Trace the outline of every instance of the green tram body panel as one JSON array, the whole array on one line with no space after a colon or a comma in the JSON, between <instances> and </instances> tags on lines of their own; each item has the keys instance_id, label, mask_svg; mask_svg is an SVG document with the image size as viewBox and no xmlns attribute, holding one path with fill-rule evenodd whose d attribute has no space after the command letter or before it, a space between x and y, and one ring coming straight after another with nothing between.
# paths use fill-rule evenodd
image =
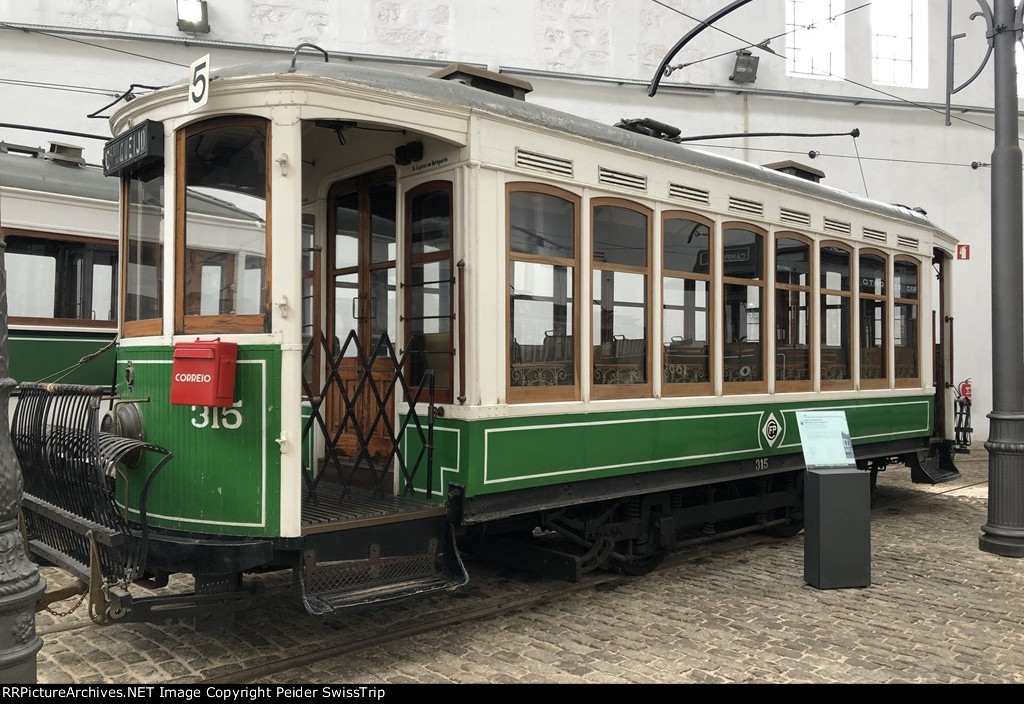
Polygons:
<instances>
[{"instance_id":1,"label":"green tram body panel","mask_svg":"<svg viewBox=\"0 0 1024 704\"><path fill-rule=\"evenodd\" d=\"M10 332L9 344L10 375L17 382L54 382L112 387L115 377L115 349L111 347L68 374L62 375L64 371L75 367L82 358L98 352L111 343L114 333L92 332L85 333L52 331L15 331Z\"/></svg>"},{"instance_id":2,"label":"green tram body panel","mask_svg":"<svg viewBox=\"0 0 1024 704\"><path fill-rule=\"evenodd\" d=\"M136 400L142 414L146 440L171 450L174 457L153 480L145 506L149 526L216 535L251 536L274 536L280 534L281 453L276 441L280 426L280 348L270 345L238 346L233 408L196 407L170 404L173 347L121 347L118 363L118 395L121 400ZM117 479L118 504L127 505L130 517L138 520L140 494L154 460L144 456L144 462L133 468L122 468ZM130 364L135 383L128 386L125 375Z\"/></svg>"},{"instance_id":3,"label":"green tram body panel","mask_svg":"<svg viewBox=\"0 0 1024 704\"><path fill-rule=\"evenodd\" d=\"M854 445L931 436L934 416L934 399L930 395L809 402L722 406L464 421L438 418L435 425L431 497L443 499L450 483L462 483L467 497L521 489L676 468L769 457L802 452L795 412L806 410L844 410ZM418 450L410 436L402 449L407 457L414 457ZM426 480L417 474L415 489L426 491Z\"/></svg>"}]
</instances>

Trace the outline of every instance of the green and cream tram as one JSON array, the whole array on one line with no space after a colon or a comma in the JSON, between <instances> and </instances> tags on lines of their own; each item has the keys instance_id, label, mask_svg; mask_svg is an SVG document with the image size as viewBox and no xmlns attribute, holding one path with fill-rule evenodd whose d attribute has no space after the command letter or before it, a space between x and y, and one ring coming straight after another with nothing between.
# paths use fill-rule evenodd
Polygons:
<instances>
[{"instance_id":1,"label":"green and cream tram","mask_svg":"<svg viewBox=\"0 0 1024 704\"><path fill-rule=\"evenodd\" d=\"M844 411L859 467L872 473L902 463L915 482L954 478L950 338L950 261L956 240L914 209L866 199L795 176L531 104L528 83L459 64L430 76L301 58L297 60L215 69L127 103L114 115L105 168L122 183L121 327L117 347L117 400L104 429L164 450L132 455L107 474L109 498L138 557L107 612L123 617L141 604L127 578L194 574L197 592L178 601L182 613L200 612L240 591L245 573L294 569L306 609L315 613L465 584L459 549L485 550L528 567L554 563L569 579L597 567L640 573L678 545L745 530L793 533L802 525L804 464L795 414L815 410ZM28 526L44 533L40 516Z\"/></svg>"}]
</instances>

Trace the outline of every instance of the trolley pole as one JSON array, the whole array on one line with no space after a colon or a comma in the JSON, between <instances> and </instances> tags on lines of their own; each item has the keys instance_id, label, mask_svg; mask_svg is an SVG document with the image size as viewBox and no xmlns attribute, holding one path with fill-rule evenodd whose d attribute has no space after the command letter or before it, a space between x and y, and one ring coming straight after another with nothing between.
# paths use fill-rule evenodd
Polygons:
<instances>
[{"instance_id":1,"label":"trolley pole","mask_svg":"<svg viewBox=\"0 0 1024 704\"><path fill-rule=\"evenodd\" d=\"M35 605L46 584L41 578L35 564L28 559L19 526L19 512L23 494L22 473L11 441L9 419L9 398L16 383L10 376L8 337L8 314L6 270L4 262L5 243L0 239L0 683L36 684L37 680L36 655L43 644L35 630Z\"/></svg>"},{"instance_id":2,"label":"trolley pole","mask_svg":"<svg viewBox=\"0 0 1024 704\"><path fill-rule=\"evenodd\" d=\"M994 99L995 141L991 171L991 267L993 410L988 416L990 420L989 440L984 444L989 453L989 492L987 522L982 526L979 547L983 551L1011 557L1024 557L1024 292L1024 246L1022 242L1022 154L1018 139L1019 134L1015 57L1015 42L1021 31L1021 17L1012 0L994 0L994 16L989 31L993 49L995 94Z\"/></svg>"}]
</instances>

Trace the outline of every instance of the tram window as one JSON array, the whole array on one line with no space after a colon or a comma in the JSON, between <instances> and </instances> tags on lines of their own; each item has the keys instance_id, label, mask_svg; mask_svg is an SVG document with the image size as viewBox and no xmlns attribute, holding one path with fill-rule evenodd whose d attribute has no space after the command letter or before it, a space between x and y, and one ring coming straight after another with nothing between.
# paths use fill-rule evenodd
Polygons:
<instances>
[{"instance_id":1,"label":"tram window","mask_svg":"<svg viewBox=\"0 0 1024 704\"><path fill-rule=\"evenodd\" d=\"M810 390L811 386L810 322L810 243L784 234L778 234L775 240L776 295L775 300L775 375L778 391Z\"/></svg>"},{"instance_id":2,"label":"tram window","mask_svg":"<svg viewBox=\"0 0 1024 704\"><path fill-rule=\"evenodd\" d=\"M409 216L407 255L405 338L411 351L407 356L406 378L412 390L420 385L427 370L434 370L435 399L440 402L453 401L454 351L452 332L452 191L450 182L435 182L421 185L408 194Z\"/></svg>"},{"instance_id":3,"label":"tram window","mask_svg":"<svg viewBox=\"0 0 1024 704\"><path fill-rule=\"evenodd\" d=\"M69 325L85 325L93 327L103 323L112 324L116 315L115 269L117 258L116 244L107 244L80 239L70 240L44 236L9 235L5 239L6 245L8 314L20 322L30 322L34 319L63 321Z\"/></svg>"},{"instance_id":4,"label":"tram window","mask_svg":"<svg viewBox=\"0 0 1024 704\"><path fill-rule=\"evenodd\" d=\"M16 317L55 318L56 276L56 258L31 254L25 254L14 251L9 238L6 256L8 300L9 316Z\"/></svg>"},{"instance_id":5,"label":"tram window","mask_svg":"<svg viewBox=\"0 0 1024 704\"><path fill-rule=\"evenodd\" d=\"M92 306L89 317L95 320L114 320L114 302L116 298L113 288L115 284L114 275L114 263L105 264L97 263L93 267L91 301Z\"/></svg>"},{"instance_id":6,"label":"tram window","mask_svg":"<svg viewBox=\"0 0 1024 704\"><path fill-rule=\"evenodd\" d=\"M509 187L508 202L509 221L508 316L509 343L508 370L509 399L513 401L568 400L578 398L576 362L578 358L577 335L577 250L579 202L577 198L559 190L531 184L514 184Z\"/></svg>"},{"instance_id":7,"label":"tram window","mask_svg":"<svg viewBox=\"0 0 1024 704\"><path fill-rule=\"evenodd\" d=\"M852 323L851 252L846 248L830 244L823 244L820 248L820 285L821 383L823 388L850 388L852 384L851 356L853 327Z\"/></svg>"},{"instance_id":8,"label":"tram window","mask_svg":"<svg viewBox=\"0 0 1024 704\"><path fill-rule=\"evenodd\" d=\"M124 332L126 336L156 334L160 331L163 308L163 216L164 179L162 173L154 176L151 171L146 173L148 180L143 175L133 174L127 181L127 207L125 233L125 285Z\"/></svg>"},{"instance_id":9,"label":"tram window","mask_svg":"<svg viewBox=\"0 0 1024 704\"><path fill-rule=\"evenodd\" d=\"M894 299L894 327L893 332L895 375L897 382L909 380L918 380L920 376L919 359L919 307L918 266L916 262L898 259L894 263L893 291Z\"/></svg>"},{"instance_id":10,"label":"tram window","mask_svg":"<svg viewBox=\"0 0 1024 704\"><path fill-rule=\"evenodd\" d=\"M648 369L648 304L650 219L646 211L624 201L596 201L593 210L593 299L592 303L593 357L593 394L597 398L648 395L652 386Z\"/></svg>"},{"instance_id":11,"label":"tram window","mask_svg":"<svg viewBox=\"0 0 1024 704\"><path fill-rule=\"evenodd\" d=\"M267 252L267 122L260 118L216 118L188 127L179 136L179 204L184 204L185 217L178 227L185 252L179 263L178 288L183 303L176 322L180 332L264 332L268 323L266 262Z\"/></svg>"},{"instance_id":12,"label":"tram window","mask_svg":"<svg viewBox=\"0 0 1024 704\"><path fill-rule=\"evenodd\" d=\"M711 229L710 222L672 214L665 214L662 227L663 239L662 315L664 345L662 372L666 393L704 393L710 391L710 263Z\"/></svg>"},{"instance_id":13,"label":"tram window","mask_svg":"<svg viewBox=\"0 0 1024 704\"><path fill-rule=\"evenodd\" d=\"M738 391L753 390L748 383L756 381L758 390L764 388L763 336L765 321L761 313L764 306L764 275L763 234L744 224L734 223L724 225L722 238L723 256L723 372L727 390ZM741 386L729 386L734 383L744 384Z\"/></svg>"},{"instance_id":14,"label":"tram window","mask_svg":"<svg viewBox=\"0 0 1024 704\"><path fill-rule=\"evenodd\" d=\"M302 297L301 316L303 352L303 375L310 388L319 389L321 350L320 339L319 300L319 249L315 247L315 217L311 214L303 214L302 219L301 241L302 245Z\"/></svg>"},{"instance_id":15,"label":"tram window","mask_svg":"<svg viewBox=\"0 0 1024 704\"><path fill-rule=\"evenodd\" d=\"M887 260L883 255L871 253L861 253L859 260L859 328L860 340L859 349L860 355L859 374L862 386L878 388L886 385L888 377L888 357L889 333L887 329L888 315L887 317L888 304L886 281Z\"/></svg>"},{"instance_id":16,"label":"tram window","mask_svg":"<svg viewBox=\"0 0 1024 704\"><path fill-rule=\"evenodd\" d=\"M238 298L238 314L259 314L262 310L262 300L258 297L266 290L265 279L265 258L262 256L246 255L244 261L244 267L242 275L242 281L241 292Z\"/></svg>"}]
</instances>

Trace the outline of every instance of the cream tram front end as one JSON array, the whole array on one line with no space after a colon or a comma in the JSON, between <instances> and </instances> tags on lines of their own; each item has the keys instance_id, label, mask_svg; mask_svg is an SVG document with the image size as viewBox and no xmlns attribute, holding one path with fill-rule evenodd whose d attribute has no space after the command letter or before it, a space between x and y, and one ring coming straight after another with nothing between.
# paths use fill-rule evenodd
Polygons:
<instances>
[{"instance_id":1,"label":"cream tram front end","mask_svg":"<svg viewBox=\"0 0 1024 704\"><path fill-rule=\"evenodd\" d=\"M795 413L813 409L845 410L859 466L873 474L896 462L908 465L915 482L953 478L949 263L956 241L913 210L863 199L792 176L538 107L524 100L529 84L459 64L430 77L317 60L211 70L187 84L141 96L116 113L106 167L122 184L122 318L117 361L117 399L103 431L163 450L122 456L108 474L109 498L141 556L131 577L194 574L196 593L177 602L180 614L207 613L237 603L245 573L291 567L311 613L464 585L467 578L456 546L482 550L526 568L553 564L569 579L597 567L640 573L681 543L752 529L791 534L801 528L803 463ZM125 583L111 613L148 613Z\"/></svg>"}]
</instances>

